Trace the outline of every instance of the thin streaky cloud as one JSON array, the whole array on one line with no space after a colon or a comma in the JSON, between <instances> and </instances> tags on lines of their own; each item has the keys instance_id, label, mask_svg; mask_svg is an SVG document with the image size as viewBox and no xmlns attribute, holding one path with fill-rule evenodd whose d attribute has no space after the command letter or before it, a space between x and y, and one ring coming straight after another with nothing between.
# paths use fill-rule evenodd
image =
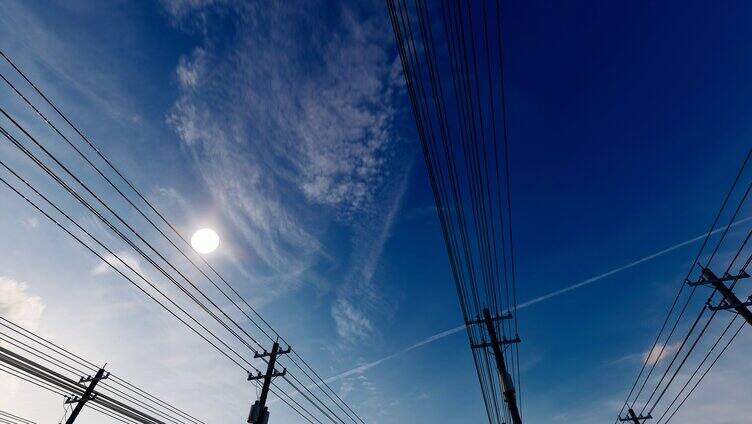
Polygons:
<instances>
[{"instance_id":1,"label":"thin streaky cloud","mask_svg":"<svg viewBox=\"0 0 752 424\"><path fill-rule=\"evenodd\" d=\"M701 240L706 237L706 233L664 249L606 272L566 287L535 298L520 304L517 309L522 309L559 296L580 288L589 285L626 270ZM324 381L328 383L342 379L352 375L362 373L387 361L405 354L418 348L462 331L466 328L462 325L457 327L440 332L424 339L408 347L380 359L367 363L363 364L344 372L328 378ZM752 216L737 221L731 224L730 227L735 227L751 220ZM724 230L724 226L711 232L711 235L716 234Z\"/></svg>"}]
</instances>

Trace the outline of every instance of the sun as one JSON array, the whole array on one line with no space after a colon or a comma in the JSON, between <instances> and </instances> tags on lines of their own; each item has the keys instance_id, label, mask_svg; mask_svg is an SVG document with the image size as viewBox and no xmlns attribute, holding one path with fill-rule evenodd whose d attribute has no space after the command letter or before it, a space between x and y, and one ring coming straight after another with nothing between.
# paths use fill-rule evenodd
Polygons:
<instances>
[{"instance_id":1,"label":"sun","mask_svg":"<svg viewBox=\"0 0 752 424\"><path fill-rule=\"evenodd\" d=\"M218 234L214 230L207 228L203 228L196 231L191 238L191 245L198 253L207 254L212 252L218 248L220 241Z\"/></svg>"}]
</instances>

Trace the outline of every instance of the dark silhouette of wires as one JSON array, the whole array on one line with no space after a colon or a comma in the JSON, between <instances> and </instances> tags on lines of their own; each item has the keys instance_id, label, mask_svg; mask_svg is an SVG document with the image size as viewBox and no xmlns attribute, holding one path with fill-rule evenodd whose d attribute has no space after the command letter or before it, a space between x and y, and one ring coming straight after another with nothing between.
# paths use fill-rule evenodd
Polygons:
<instances>
[{"instance_id":1,"label":"dark silhouette of wires","mask_svg":"<svg viewBox=\"0 0 752 424\"><path fill-rule=\"evenodd\" d=\"M4 411L0 410L0 422L11 424L35 424L33 421L26 419Z\"/></svg>"},{"instance_id":2,"label":"dark silhouette of wires","mask_svg":"<svg viewBox=\"0 0 752 424\"><path fill-rule=\"evenodd\" d=\"M136 196L137 200L143 202L178 238L177 242L167 235L159 225L127 195L119 188L117 184L80 149L37 107L4 75L0 75L5 83L59 136L141 216L204 277L239 311L260 331L271 341L279 339L287 343L251 305L203 257L197 256L200 260L238 300L236 300L190 256L196 256L188 242L153 204L131 183L78 127L72 123L38 86L31 81L4 53L0 52L1 56L23 79L94 152L126 185ZM210 304L211 308L206 306L149 257L148 254L127 240L125 241L172 282L217 322L255 353L264 348L257 340L232 318L156 249L117 213L104 202L53 156L49 156L70 176L75 180L155 255L185 282L197 292L202 299ZM295 350L290 357L290 362L345 415L347 419L365 423L331 388ZM294 387L294 391L317 403L316 407L329 418L345 423L330 407L310 390L309 385L302 382L292 373L288 373L285 380ZM252 342L253 346L237 333L236 329ZM122 238L122 232L107 225ZM41 144L33 140L46 153L50 154ZM3 112L7 119L15 122L8 114ZM251 310L252 317L246 310ZM244 303L242 307L237 301ZM189 249L187 255L185 248Z\"/></svg>"},{"instance_id":3,"label":"dark silhouette of wires","mask_svg":"<svg viewBox=\"0 0 752 424\"><path fill-rule=\"evenodd\" d=\"M76 230L81 232L117 261L117 265L109 261L82 238L75 234L59 220L55 218L4 178L0 176L0 181L59 227L133 285L207 342L219 352L247 373L251 370L255 372L259 371L239 353L201 323L191 314L179 305L130 264L86 230L74 219L62 210L6 164L0 160L0 167L9 172L20 181L29 189L68 221L74 225ZM272 390L285 403L302 416L307 419L311 414L296 401L280 391ZM120 267L124 268L135 274L182 314L180 315L154 295L142 287ZM0 131L7 139L18 142L5 129L0 127ZM187 320L191 321L203 331L190 324ZM59 181L64 186L68 186L63 182ZM40 165L45 168L44 164Z\"/></svg>"},{"instance_id":4,"label":"dark silhouette of wires","mask_svg":"<svg viewBox=\"0 0 752 424\"><path fill-rule=\"evenodd\" d=\"M752 180L747 186L731 213L728 221L715 245L704 260L702 258L710 240L710 236L716 232L716 228L746 170L752 152L751 148L747 153L728 191L724 197L720 207L687 273L650 349L622 407L619 414L627 407L634 409L644 389L651 382L650 378L659 364L665 362L664 354L670 358L667 365L648 396L642 403L641 414L646 411L651 414L657 409L682 370L690 360L693 353L701 344L703 337L708 331L718 311L714 311L703 321L709 306L713 303L716 290L713 289L707 301L702 307L679 342L672 344L672 338L682 321L699 286L692 286L667 335L663 337L688 283L698 267L702 270L712 265L725 241L731 227L747 200L752 189ZM681 407L713 365L707 369L674 410L669 412L713 353L730 328L729 323L691 375L658 419L657 423L662 423L664 418L671 419ZM752 230L746 236L725 268L724 275L728 275L734 268L736 262L745 250L752 235ZM738 270L739 274L746 271L752 259L751 254ZM739 279L738 275L732 281L729 287L732 291ZM721 351L726 350L733 337ZM713 364L720 358L721 353L714 359ZM690 341L694 333L694 340Z\"/></svg>"},{"instance_id":5,"label":"dark silhouette of wires","mask_svg":"<svg viewBox=\"0 0 752 424\"><path fill-rule=\"evenodd\" d=\"M512 319L495 322L496 332L506 339L517 338L518 332L516 289L516 271L514 266L508 124L503 69L501 3L443 0L432 3L416 0L410 6L408 0L387 0L387 5L420 143L460 305L466 323L476 321L486 307L496 316L512 311ZM489 423L511 422L509 410L502 397L502 383L491 352L485 349L471 349ZM518 344L504 347L501 354L511 370L509 378L518 389L520 380ZM481 344L487 336L485 330L476 325L467 325L467 333L471 345Z\"/></svg>"},{"instance_id":6,"label":"dark silhouette of wires","mask_svg":"<svg viewBox=\"0 0 752 424\"><path fill-rule=\"evenodd\" d=\"M0 316L0 339L37 358L54 366L59 367L78 376L92 375L100 368L95 365L68 351L32 332ZM137 387L111 374L108 379L101 381L98 386L100 391L108 391L136 404L150 413L154 413L167 421L176 423L185 422L196 424L200 424L204 422Z\"/></svg>"}]
</instances>

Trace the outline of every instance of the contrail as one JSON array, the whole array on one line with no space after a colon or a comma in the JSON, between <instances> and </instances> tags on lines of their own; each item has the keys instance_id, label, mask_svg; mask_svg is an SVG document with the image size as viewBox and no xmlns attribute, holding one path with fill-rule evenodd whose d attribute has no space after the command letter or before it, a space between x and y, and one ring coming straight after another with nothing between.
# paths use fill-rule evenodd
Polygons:
<instances>
[{"instance_id":1,"label":"contrail","mask_svg":"<svg viewBox=\"0 0 752 424\"><path fill-rule=\"evenodd\" d=\"M520 304L517 309L522 309L550 299L591 284L628 269L666 254L703 239L708 235L705 233L634 261L606 272L566 287L535 298ZM327 384L352 375L362 373L385 362L428 344L444 338L464 330L466 326L462 325L457 327L443 331L422 340L401 350L380 359L366 363L326 379ZM752 216L733 222L729 227L735 227L741 224L752 220ZM713 234L723 231L725 227L721 227L711 232Z\"/></svg>"}]
</instances>

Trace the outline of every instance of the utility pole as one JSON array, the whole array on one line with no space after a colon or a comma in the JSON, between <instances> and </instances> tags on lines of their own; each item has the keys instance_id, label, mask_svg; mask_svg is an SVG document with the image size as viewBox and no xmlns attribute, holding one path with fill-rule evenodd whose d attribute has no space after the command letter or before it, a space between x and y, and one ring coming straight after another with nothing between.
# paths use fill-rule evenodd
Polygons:
<instances>
[{"instance_id":1,"label":"utility pole","mask_svg":"<svg viewBox=\"0 0 752 424\"><path fill-rule=\"evenodd\" d=\"M702 267L702 278L698 282L687 281L688 286L696 286L700 285L711 286L723 295L723 299L716 307L708 304L708 308L712 311L725 310L733 310L744 318L748 324L752 325L752 311L748 308L752 305L752 301L749 297L744 303L738 298L731 288L726 285L727 280L735 283L741 279L749 278L750 276L747 272L743 270L738 274L734 276L726 273L721 279L708 268Z\"/></svg>"},{"instance_id":2,"label":"utility pole","mask_svg":"<svg viewBox=\"0 0 752 424\"><path fill-rule=\"evenodd\" d=\"M641 415L637 415L632 408L628 408L628 415L623 418L620 415L619 420L621 422L630 422L633 424L640 424L644 421L648 419L653 419L652 415L649 413L645 416Z\"/></svg>"},{"instance_id":3,"label":"utility pole","mask_svg":"<svg viewBox=\"0 0 752 424\"><path fill-rule=\"evenodd\" d=\"M247 422L251 424L268 424L269 412L266 406L266 402L272 379L276 377L284 376L287 373L285 368L281 373L275 370L276 361L278 356L289 353L291 350L290 346L285 350L280 350L280 346L278 342L274 342L271 352L256 353L253 357L258 358L269 357L266 373L262 375L260 372L256 375L248 374L248 381L263 380L263 383L259 399L252 406Z\"/></svg>"},{"instance_id":4,"label":"utility pole","mask_svg":"<svg viewBox=\"0 0 752 424\"><path fill-rule=\"evenodd\" d=\"M79 380L79 384L88 383L89 384L81 397L75 396L67 398L65 404L77 403L75 407L71 413L70 417L67 419L66 424L73 424L83 408L86 402L95 400L98 397L94 390L99 381L109 377L110 373L105 371L104 367L99 369L94 377L91 376L83 377Z\"/></svg>"},{"instance_id":5,"label":"utility pole","mask_svg":"<svg viewBox=\"0 0 752 424\"><path fill-rule=\"evenodd\" d=\"M511 313L492 317L488 308L484 308L483 317L473 321L469 321L467 325L480 324L484 325L491 341L470 345L474 349L492 347L502 386L502 392L510 413L513 424L521 424L522 422L516 399L516 392L510 375L507 369L502 350L503 346L507 344L517 343L521 342L518 336L510 340L505 339L499 340L494 323L496 321L507 319L511 319Z\"/></svg>"}]
</instances>

